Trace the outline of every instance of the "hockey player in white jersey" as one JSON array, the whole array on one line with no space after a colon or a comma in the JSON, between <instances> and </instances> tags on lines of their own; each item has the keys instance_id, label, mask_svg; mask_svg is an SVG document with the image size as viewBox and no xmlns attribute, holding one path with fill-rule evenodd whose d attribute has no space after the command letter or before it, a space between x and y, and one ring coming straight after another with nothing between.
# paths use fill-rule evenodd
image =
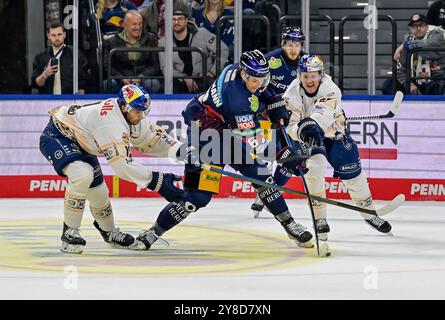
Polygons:
<instances>
[{"instance_id":1,"label":"hockey player in white jersey","mask_svg":"<svg viewBox=\"0 0 445 320\"><path fill-rule=\"evenodd\" d=\"M40 150L59 175L69 177L64 199L64 218L61 251L69 253L81 253L86 243L79 232L85 205L88 199L91 212L94 218L94 225L99 231L106 243L135 250L146 248L142 243L129 234L122 232L115 227L111 203L108 196L109 191L104 181L102 172L97 156L103 155L115 173L122 179L133 182L142 188L148 188L159 193L169 202L182 200L183 190L176 188L173 183L181 178L172 174L152 171L145 167L132 161L131 146L145 153L166 157L171 156L173 159L180 144L159 127L151 123L146 116L150 109L150 98L145 89L135 83L122 87L117 98L112 98L96 103L81 106L75 105L57 107L50 111L51 118L40 138Z\"/></svg>"},{"instance_id":2,"label":"hockey player in white jersey","mask_svg":"<svg viewBox=\"0 0 445 320\"><path fill-rule=\"evenodd\" d=\"M298 68L298 77L292 82L283 96L291 116L287 132L292 139L315 144L311 156L306 163L309 170L305 175L310 193L317 196L326 197L325 186L325 171L328 161L334 169L334 177L340 178L347 188L352 200L362 208L375 209L365 173L362 169L357 146L346 129L346 120L342 106L340 89L332 80L330 76L324 73L324 67L320 56L313 54L307 54L301 58ZM318 236L320 240L326 240L330 229L326 219L327 213L326 204L317 201L313 201ZM375 229L383 233L389 234L392 226L386 221L378 217L369 218L364 216L366 222ZM314 141L307 141L308 133L319 138Z\"/></svg>"}]
</instances>

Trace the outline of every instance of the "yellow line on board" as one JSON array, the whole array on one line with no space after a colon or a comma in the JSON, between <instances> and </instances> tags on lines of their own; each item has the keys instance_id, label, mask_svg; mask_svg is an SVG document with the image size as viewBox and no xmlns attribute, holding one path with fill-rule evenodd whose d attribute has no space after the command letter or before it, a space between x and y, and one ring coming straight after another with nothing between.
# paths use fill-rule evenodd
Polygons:
<instances>
[{"instance_id":1,"label":"yellow line on board","mask_svg":"<svg viewBox=\"0 0 445 320\"><path fill-rule=\"evenodd\" d=\"M113 186L112 190L112 194L113 198L118 198L120 196L119 185L119 177L117 176L113 176L113 181L112 186Z\"/></svg>"}]
</instances>

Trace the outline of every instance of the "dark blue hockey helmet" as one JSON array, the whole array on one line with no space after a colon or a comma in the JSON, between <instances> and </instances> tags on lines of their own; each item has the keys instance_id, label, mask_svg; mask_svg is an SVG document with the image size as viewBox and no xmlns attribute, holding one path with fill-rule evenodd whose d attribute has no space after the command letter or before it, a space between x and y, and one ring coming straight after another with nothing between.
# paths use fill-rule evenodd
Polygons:
<instances>
[{"instance_id":1,"label":"dark blue hockey helmet","mask_svg":"<svg viewBox=\"0 0 445 320\"><path fill-rule=\"evenodd\" d=\"M149 112L151 104L151 100L149 95L147 91L140 85L136 83L131 84L123 86L119 91L117 101L125 106L127 112L133 109L137 110L142 111L146 114Z\"/></svg>"},{"instance_id":2,"label":"dark blue hockey helmet","mask_svg":"<svg viewBox=\"0 0 445 320\"><path fill-rule=\"evenodd\" d=\"M286 27L283 31L281 36L282 44L282 45L287 41L300 42L304 42L305 38L305 36L301 28L297 27Z\"/></svg>"},{"instance_id":3,"label":"dark blue hockey helmet","mask_svg":"<svg viewBox=\"0 0 445 320\"><path fill-rule=\"evenodd\" d=\"M239 65L241 70L245 71L248 75L261 78L270 76L270 72L268 63L264 55L260 51L256 49L256 50L244 52L241 56Z\"/></svg>"},{"instance_id":4,"label":"dark blue hockey helmet","mask_svg":"<svg viewBox=\"0 0 445 320\"><path fill-rule=\"evenodd\" d=\"M241 56L239 66L241 70L245 72L245 74L241 73L241 77L246 83L249 79L251 77L259 78L261 82L260 88L258 89L260 92L264 91L267 87L270 81L270 71L268 63L266 59L262 53L258 50L244 52Z\"/></svg>"}]
</instances>

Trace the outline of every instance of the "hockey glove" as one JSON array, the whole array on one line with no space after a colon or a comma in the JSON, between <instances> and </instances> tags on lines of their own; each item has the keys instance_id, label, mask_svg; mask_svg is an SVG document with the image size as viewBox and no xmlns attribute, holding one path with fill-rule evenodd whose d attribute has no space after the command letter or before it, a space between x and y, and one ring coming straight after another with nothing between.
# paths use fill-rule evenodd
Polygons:
<instances>
[{"instance_id":1,"label":"hockey glove","mask_svg":"<svg viewBox=\"0 0 445 320\"><path fill-rule=\"evenodd\" d=\"M203 105L200 101L199 103L198 97L194 97L182 112L182 114L185 123L189 126L193 123L202 130L209 128L214 129L220 131L224 128L225 122L223 116L217 112L209 105Z\"/></svg>"},{"instance_id":2,"label":"hockey glove","mask_svg":"<svg viewBox=\"0 0 445 320\"><path fill-rule=\"evenodd\" d=\"M298 129L297 133L300 140L306 143L315 145L316 146L323 146L324 131L313 118L303 118L298 124Z\"/></svg>"},{"instance_id":3,"label":"hockey glove","mask_svg":"<svg viewBox=\"0 0 445 320\"><path fill-rule=\"evenodd\" d=\"M276 95L269 98L266 103L267 111L270 120L277 128L282 125L287 126L289 123L290 116L285 103L281 95Z\"/></svg>"},{"instance_id":4,"label":"hockey glove","mask_svg":"<svg viewBox=\"0 0 445 320\"><path fill-rule=\"evenodd\" d=\"M183 201L185 195L183 190L178 188L173 185L174 181L179 181L182 179L178 176L170 173L164 173L152 171L152 181L148 184L147 188L154 191L159 193L162 196L169 202L176 202Z\"/></svg>"},{"instance_id":5,"label":"hockey glove","mask_svg":"<svg viewBox=\"0 0 445 320\"><path fill-rule=\"evenodd\" d=\"M308 147L301 143L293 140L293 146L287 146L282 149L277 153L276 158L277 162L281 164L283 168L284 168L291 173L296 176L300 175L299 168L305 173L307 173L309 169L306 166L306 161L310 156L310 151Z\"/></svg>"}]
</instances>

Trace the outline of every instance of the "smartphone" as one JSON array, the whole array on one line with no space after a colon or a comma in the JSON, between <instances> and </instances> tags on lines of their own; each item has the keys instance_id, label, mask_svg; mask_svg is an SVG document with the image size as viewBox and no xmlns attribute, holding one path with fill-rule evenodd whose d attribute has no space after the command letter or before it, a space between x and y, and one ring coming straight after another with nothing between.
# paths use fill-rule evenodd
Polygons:
<instances>
[{"instance_id":1,"label":"smartphone","mask_svg":"<svg viewBox=\"0 0 445 320\"><path fill-rule=\"evenodd\" d=\"M54 58L51 58L50 66L51 64L51 66L58 65L58 59L53 57Z\"/></svg>"}]
</instances>

